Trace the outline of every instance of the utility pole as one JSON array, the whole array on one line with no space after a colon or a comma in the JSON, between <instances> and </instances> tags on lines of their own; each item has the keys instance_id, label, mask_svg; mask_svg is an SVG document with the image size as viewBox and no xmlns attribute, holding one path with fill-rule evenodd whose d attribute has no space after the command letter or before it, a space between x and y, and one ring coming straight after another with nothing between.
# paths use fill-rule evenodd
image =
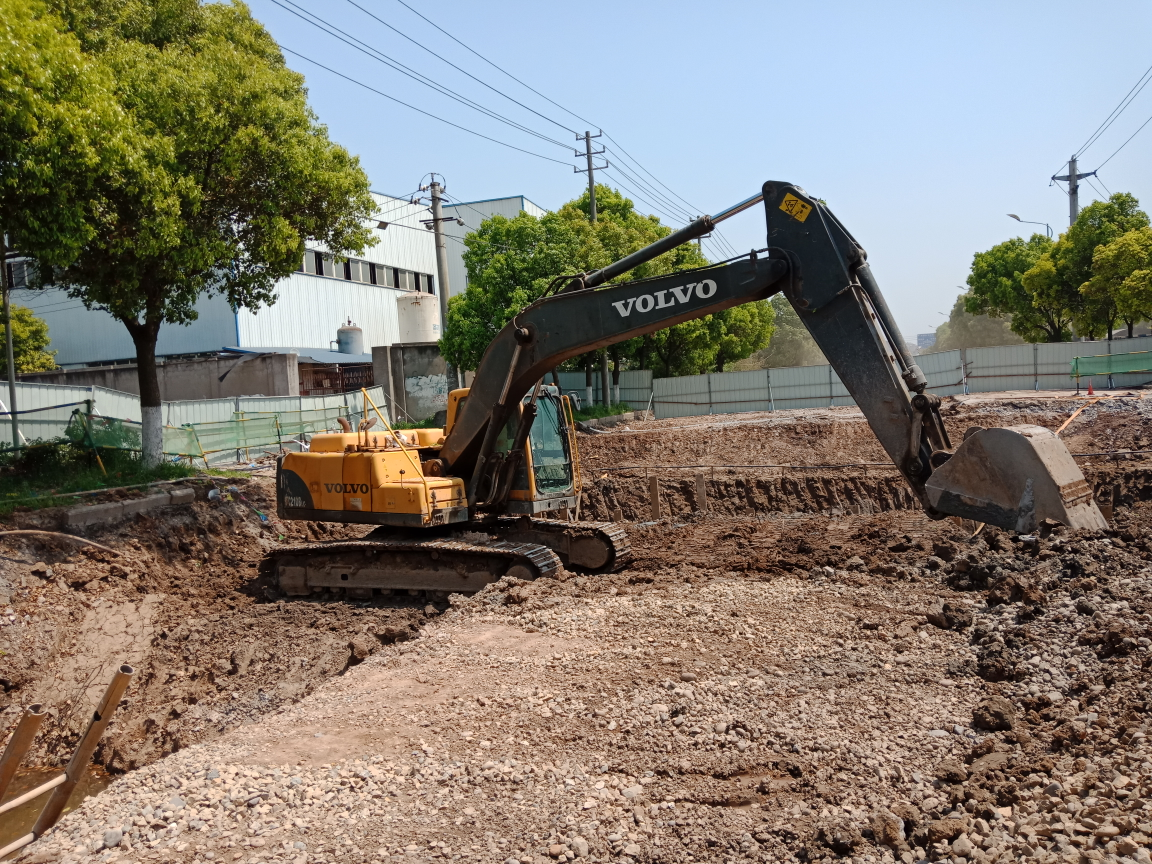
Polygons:
<instances>
[{"instance_id":1,"label":"utility pole","mask_svg":"<svg viewBox=\"0 0 1152 864\"><path fill-rule=\"evenodd\" d=\"M422 187L421 191L430 191L433 218L429 220L421 220L428 228L434 230L437 277L439 286L440 334L444 336L446 328L450 283L449 282L446 242L442 222L447 221L456 221L462 225L463 221L455 217L444 217L442 213L442 196L446 191L446 187L434 179L437 175L433 173L431 182L428 187ZM458 382L457 386L462 387L464 382L457 369Z\"/></svg>"},{"instance_id":2,"label":"utility pole","mask_svg":"<svg viewBox=\"0 0 1152 864\"><path fill-rule=\"evenodd\" d=\"M603 148L599 151L592 151L592 140L603 136L602 130L596 135L591 135L589 131L585 132L583 136L577 135L577 140L583 140L585 145L585 151L582 155L579 151L574 151L576 156L585 155L587 167L583 169L574 167L574 173L587 173L588 177L590 200L590 221L594 223L597 221L597 211L596 206L594 170L603 170L611 166L607 159L603 166L594 166L594 157L601 155L605 152Z\"/></svg>"},{"instance_id":3,"label":"utility pole","mask_svg":"<svg viewBox=\"0 0 1152 864\"><path fill-rule=\"evenodd\" d=\"M1068 173L1064 175L1053 176L1052 180L1068 182L1069 211L1070 215L1070 226L1075 224L1079 213L1078 192L1079 180L1096 175L1096 171L1077 173L1077 159L1074 154L1070 159L1068 165Z\"/></svg>"},{"instance_id":4,"label":"utility pole","mask_svg":"<svg viewBox=\"0 0 1152 864\"><path fill-rule=\"evenodd\" d=\"M603 147L600 151L592 151L592 139L602 137L602 129L597 135L593 135L587 130L583 136L577 135L577 140L583 140L585 145L586 169L574 168L574 173L587 173L588 177L590 201L590 223L596 223L597 217L594 171L607 169L610 164L606 159L604 165L598 167L594 163L594 157L601 155L605 152ZM601 360L601 403L606 406L611 406L611 393L609 385L609 362L607 350L604 350ZM574 151L576 156L583 155L578 151Z\"/></svg>"},{"instance_id":5,"label":"utility pole","mask_svg":"<svg viewBox=\"0 0 1152 864\"><path fill-rule=\"evenodd\" d=\"M19 446L19 432L16 397L13 335L10 302L10 281L8 277L8 251L6 234L0 228L0 288L3 294L3 312L6 335L6 356L9 397L9 412L12 430L12 446L14 452Z\"/></svg>"}]
</instances>

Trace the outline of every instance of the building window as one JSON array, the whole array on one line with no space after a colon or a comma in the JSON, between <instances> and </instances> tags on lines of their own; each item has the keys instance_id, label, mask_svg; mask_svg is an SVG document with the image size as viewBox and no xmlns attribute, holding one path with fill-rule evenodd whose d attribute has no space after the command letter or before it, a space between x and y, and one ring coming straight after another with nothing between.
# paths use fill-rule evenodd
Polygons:
<instances>
[{"instance_id":1,"label":"building window","mask_svg":"<svg viewBox=\"0 0 1152 864\"><path fill-rule=\"evenodd\" d=\"M433 275L427 275L425 276L427 288L427 293L431 294L435 294L434 279Z\"/></svg>"}]
</instances>

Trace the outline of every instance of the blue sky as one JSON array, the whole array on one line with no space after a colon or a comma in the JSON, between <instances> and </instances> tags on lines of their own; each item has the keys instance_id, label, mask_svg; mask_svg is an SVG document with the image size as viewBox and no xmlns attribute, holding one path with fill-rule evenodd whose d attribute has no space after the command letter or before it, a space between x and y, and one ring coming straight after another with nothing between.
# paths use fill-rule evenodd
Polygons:
<instances>
[{"instance_id":1,"label":"blue sky","mask_svg":"<svg viewBox=\"0 0 1152 864\"><path fill-rule=\"evenodd\" d=\"M531 93L438 31L395 0L355 0L356 4L411 37L409 42L346 0L292 1L418 73L563 145L575 144L573 132L603 128L625 152L684 200L672 199L690 213L713 212L755 193L765 179L793 181L824 200L863 245L906 338L933 329L951 308L974 253L1022 232L1006 213L1066 228L1067 197L1049 182L1152 64L1152 4L1137 2L886 3L588 2L569 4L500 0L409 4L463 42L588 123ZM483 115L412 80L301 20L271 0L252 0L251 9L281 44L401 100L492 138L559 160L559 165L487 141L412 111L289 54L289 64L306 75L312 106L334 139L359 155L375 190L409 195L430 170L445 175L449 196L466 201L521 193L547 209L579 195L586 182L571 151ZM1100 170L1100 190L1129 191L1152 207L1152 123ZM1151 85L1082 156L1081 171L1096 168L1152 114ZM740 251L764 245L763 211L752 210L724 225L724 238ZM630 187L640 210L672 210L634 182L640 173L617 152L607 156L633 178L615 171L601 180ZM422 50L421 44L544 116L517 105ZM1086 185L1080 204L1101 196Z\"/></svg>"}]
</instances>

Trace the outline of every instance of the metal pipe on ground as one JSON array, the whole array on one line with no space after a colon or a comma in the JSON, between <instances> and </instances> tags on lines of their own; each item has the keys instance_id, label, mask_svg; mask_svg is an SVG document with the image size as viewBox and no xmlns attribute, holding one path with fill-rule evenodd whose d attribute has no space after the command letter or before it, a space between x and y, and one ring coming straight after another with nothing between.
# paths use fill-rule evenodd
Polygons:
<instances>
[{"instance_id":1,"label":"metal pipe on ground","mask_svg":"<svg viewBox=\"0 0 1152 864\"><path fill-rule=\"evenodd\" d=\"M41 704L34 704L26 708L0 759L0 800L4 796L19 766L30 748L46 714Z\"/></svg>"},{"instance_id":2,"label":"metal pipe on ground","mask_svg":"<svg viewBox=\"0 0 1152 864\"><path fill-rule=\"evenodd\" d=\"M97 746L129 684L134 671L133 667L126 664L120 666L109 685L63 775L43 786L55 786L55 790L40 814L31 832L0 849L0 859L44 835L58 821L89 763ZM41 793L48 790L42 787L31 792Z\"/></svg>"},{"instance_id":3,"label":"metal pipe on ground","mask_svg":"<svg viewBox=\"0 0 1152 864\"><path fill-rule=\"evenodd\" d=\"M4 813L38 797L43 794L59 786L67 780L66 774L61 774L16 798L6 802L0 806L0 814Z\"/></svg>"}]
</instances>

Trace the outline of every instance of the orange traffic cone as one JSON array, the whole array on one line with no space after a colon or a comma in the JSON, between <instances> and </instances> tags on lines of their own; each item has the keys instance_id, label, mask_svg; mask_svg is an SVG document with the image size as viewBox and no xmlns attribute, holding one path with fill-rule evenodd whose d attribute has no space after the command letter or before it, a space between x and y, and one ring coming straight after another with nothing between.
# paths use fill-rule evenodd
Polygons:
<instances>
[{"instance_id":1,"label":"orange traffic cone","mask_svg":"<svg viewBox=\"0 0 1152 864\"><path fill-rule=\"evenodd\" d=\"M1094 392L1092 384L1092 379L1090 379L1088 386L1087 395L1090 396L1094 395Z\"/></svg>"}]
</instances>

